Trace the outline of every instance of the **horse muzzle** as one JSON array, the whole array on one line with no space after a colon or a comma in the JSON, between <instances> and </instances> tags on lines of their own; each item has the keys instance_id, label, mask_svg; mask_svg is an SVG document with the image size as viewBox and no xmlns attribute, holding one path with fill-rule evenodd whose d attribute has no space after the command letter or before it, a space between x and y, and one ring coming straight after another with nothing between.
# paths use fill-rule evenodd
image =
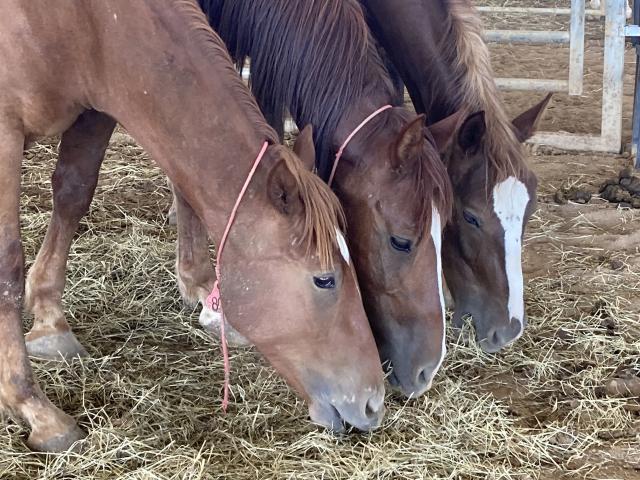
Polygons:
<instances>
[{"instance_id":1,"label":"horse muzzle","mask_svg":"<svg viewBox=\"0 0 640 480\"><path fill-rule=\"evenodd\" d=\"M361 395L351 394L335 395L329 396L323 395L324 398L328 398L332 400L313 400L309 408L311 420L315 423L324 427L336 433L344 432L348 425L362 431L368 431L378 428L381 424L385 413L384 400L385 393L384 388L374 388L368 387Z\"/></svg>"}]
</instances>

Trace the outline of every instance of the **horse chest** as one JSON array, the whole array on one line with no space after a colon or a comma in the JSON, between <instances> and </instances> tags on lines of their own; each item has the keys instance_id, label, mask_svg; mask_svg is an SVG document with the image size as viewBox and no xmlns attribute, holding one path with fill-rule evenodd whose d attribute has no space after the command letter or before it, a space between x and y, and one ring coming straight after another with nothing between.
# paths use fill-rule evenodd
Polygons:
<instances>
[{"instance_id":1,"label":"horse chest","mask_svg":"<svg viewBox=\"0 0 640 480\"><path fill-rule=\"evenodd\" d=\"M24 129L24 133L28 141L32 141L38 137L58 135L62 133L68 129L85 109L85 108L76 103L48 93L49 92L38 92L30 98L22 98L20 102L19 113L20 119Z\"/></svg>"}]
</instances>

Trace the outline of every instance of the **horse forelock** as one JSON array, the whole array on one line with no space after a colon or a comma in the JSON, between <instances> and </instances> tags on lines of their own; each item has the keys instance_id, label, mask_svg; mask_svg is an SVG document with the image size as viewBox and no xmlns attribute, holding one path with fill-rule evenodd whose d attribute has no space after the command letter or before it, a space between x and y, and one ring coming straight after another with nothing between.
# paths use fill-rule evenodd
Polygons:
<instances>
[{"instance_id":1,"label":"horse forelock","mask_svg":"<svg viewBox=\"0 0 640 480\"><path fill-rule=\"evenodd\" d=\"M293 155L289 152L282 152L285 164L295 181L304 209L301 228L302 232L301 241L306 246L308 254L315 245L316 254L323 269L333 268L333 261L334 253L338 244L338 232L344 231L346 222L343 210L337 198L323 181L315 174L306 169L304 165Z\"/></svg>"},{"instance_id":2,"label":"horse forelock","mask_svg":"<svg viewBox=\"0 0 640 480\"><path fill-rule=\"evenodd\" d=\"M249 57L252 63L251 87L267 117L277 119L288 109L299 125L313 124L318 166L319 175L326 179L331 169L335 145L333 135L339 123L354 103L374 88L386 90L391 99L393 90L392 84L367 26L362 8L357 0L296 1L286 0L201 0L207 7L217 9L209 12L209 18L218 21L217 30L221 33L237 63Z\"/></svg>"},{"instance_id":3,"label":"horse forelock","mask_svg":"<svg viewBox=\"0 0 640 480\"><path fill-rule=\"evenodd\" d=\"M269 126L248 88L243 84L234 67L224 42L211 28L203 11L196 0L179 0L175 2L175 9L186 17L189 25L189 32L192 36L195 45L199 47L202 58L215 62L224 79L230 95L240 103L252 124L256 129L257 135L271 143L279 143L278 136L271 126Z\"/></svg>"},{"instance_id":4,"label":"horse forelock","mask_svg":"<svg viewBox=\"0 0 640 480\"><path fill-rule=\"evenodd\" d=\"M437 155L427 155L419 161L419 165L413 179L414 183L414 190L418 198L417 213L419 224L425 228L431 224L433 208L438 210L443 226L449 219L452 211L453 197L453 193L449 177L446 170L445 166Z\"/></svg>"},{"instance_id":5,"label":"horse forelock","mask_svg":"<svg viewBox=\"0 0 640 480\"><path fill-rule=\"evenodd\" d=\"M485 111L486 132L484 146L484 152L489 161L490 173L494 182L503 180L511 176L521 177L527 168L523 149L513 130L511 122L506 113L496 86L488 48L482 37L482 22L478 12L469 0L445 0L448 7L448 34L443 36L440 46L445 58L452 68L454 76L449 88L456 108L464 108L468 115L481 110Z\"/></svg>"},{"instance_id":6,"label":"horse forelock","mask_svg":"<svg viewBox=\"0 0 640 480\"><path fill-rule=\"evenodd\" d=\"M414 217L417 225L421 227L420 235L424 234L424 229L430 225L433 207L437 209L440 215L443 225L449 220L451 214L453 201L453 193L451 183L445 163L441 159L434 144L429 148L422 149L419 158L415 159L415 168L410 169L406 174L411 184L411 191L415 193L412 198L414 209ZM371 122L371 131L368 136L376 137L379 131L384 129L401 131L412 119L412 113L406 109L395 108L386 115L379 117ZM392 143L392 147L396 145Z\"/></svg>"}]
</instances>

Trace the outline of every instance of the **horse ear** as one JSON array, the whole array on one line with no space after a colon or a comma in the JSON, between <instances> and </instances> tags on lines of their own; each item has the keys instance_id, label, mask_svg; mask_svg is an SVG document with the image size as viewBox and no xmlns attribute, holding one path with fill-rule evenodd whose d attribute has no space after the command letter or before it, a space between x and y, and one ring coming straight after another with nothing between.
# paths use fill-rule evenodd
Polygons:
<instances>
[{"instance_id":1,"label":"horse ear","mask_svg":"<svg viewBox=\"0 0 640 480\"><path fill-rule=\"evenodd\" d=\"M302 162L309 171L314 171L316 160L315 146L313 140L313 128L311 124L307 124L299 134L295 142L293 149L294 153L299 157Z\"/></svg>"},{"instance_id":2,"label":"horse ear","mask_svg":"<svg viewBox=\"0 0 640 480\"><path fill-rule=\"evenodd\" d=\"M512 121L513 126L516 136L520 142L523 142L530 138L535 132L540 119L552 96L551 92L539 103L520 115Z\"/></svg>"},{"instance_id":3,"label":"horse ear","mask_svg":"<svg viewBox=\"0 0 640 480\"><path fill-rule=\"evenodd\" d=\"M289 170L284 159L281 159L272 169L267 180L267 196L274 207L283 215L291 215L300 211L303 207L302 202L300 198L298 186L292 174Z\"/></svg>"},{"instance_id":4,"label":"horse ear","mask_svg":"<svg viewBox=\"0 0 640 480\"><path fill-rule=\"evenodd\" d=\"M486 132L485 111L479 111L467 117L460 128L458 135L458 142L461 148L466 152L477 149L479 146Z\"/></svg>"},{"instance_id":5,"label":"horse ear","mask_svg":"<svg viewBox=\"0 0 640 480\"><path fill-rule=\"evenodd\" d=\"M403 170L410 166L409 162L413 162L420 157L425 142L424 133L425 115L421 114L409 123L400 134L397 140L396 147L396 155L394 169Z\"/></svg>"},{"instance_id":6,"label":"horse ear","mask_svg":"<svg viewBox=\"0 0 640 480\"><path fill-rule=\"evenodd\" d=\"M435 143L437 150L441 153L449 146L454 134L458 128L462 119L462 109L453 114L425 128L427 129Z\"/></svg>"}]
</instances>

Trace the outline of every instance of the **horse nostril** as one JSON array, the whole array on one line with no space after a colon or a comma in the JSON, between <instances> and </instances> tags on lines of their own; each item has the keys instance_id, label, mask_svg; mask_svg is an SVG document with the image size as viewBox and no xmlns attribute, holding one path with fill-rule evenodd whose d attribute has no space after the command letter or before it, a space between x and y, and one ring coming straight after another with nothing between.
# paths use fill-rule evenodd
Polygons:
<instances>
[{"instance_id":1,"label":"horse nostril","mask_svg":"<svg viewBox=\"0 0 640 480\"><path fill-rule=\"evenodd\" d=\"M489 347L490 351L496 351L514 342L522 333L524 329L524 322L517 318L514 317L510 319L509 324L490 330L487 335L486 340L486 345Z\"/></svg>"},{"instance_id":2,"label":"horse nostril","mask_svg":"<svg viewBox=\"0 0 640 480\"><path fill-rule=\"evenodd\" d=\"M515 317L511 317L510 323L512 339L515 339L519 337L522 333L524 329L525 321Z\"/></svg>"},{"instance_id":3,"label":"horse nostril","mask_svg":"<svg viewBox=\"0 0 640 480\"><path fill-rule=\"evenodd\" d=\"M365 407L365 414L366 418L371 419L377 418L384 409L384 390L381 392L377 391L369 398Z\"/></svg>"},{"instance_id":4,"label":"horse nostril","mask_svg":"<svg viewBox=\"0 0 640 480\"><path fill-rule=\"evenodd\" d=\"M426 390L430 389L433 380L434 374L434 370L430 367L426 367L421 369L416 378L415 384L421 393Z\"/></svg>"},{"instance_id":5,"label":"horse nostril","mask_svg":"<svg viewBox=\"0 0 640 480\"><path fill-rule=\"evenodd\" d=\"M495 330L491 336L490 339L491 343L495 346L502 346L502 341L498 330Z\"/></svg>"},{"instance_id":6,"label":"horse nostril","mask_svg":"<svg viewBox=\"0 0 640 480\"><path fill-rule=\"evenodd\" d=\"M371 418L375 413L375 411L373 407L371 406L371 402L370 399L367 403L365 410L365 415L367 418Z\"/></svg>"}]
</instances>

